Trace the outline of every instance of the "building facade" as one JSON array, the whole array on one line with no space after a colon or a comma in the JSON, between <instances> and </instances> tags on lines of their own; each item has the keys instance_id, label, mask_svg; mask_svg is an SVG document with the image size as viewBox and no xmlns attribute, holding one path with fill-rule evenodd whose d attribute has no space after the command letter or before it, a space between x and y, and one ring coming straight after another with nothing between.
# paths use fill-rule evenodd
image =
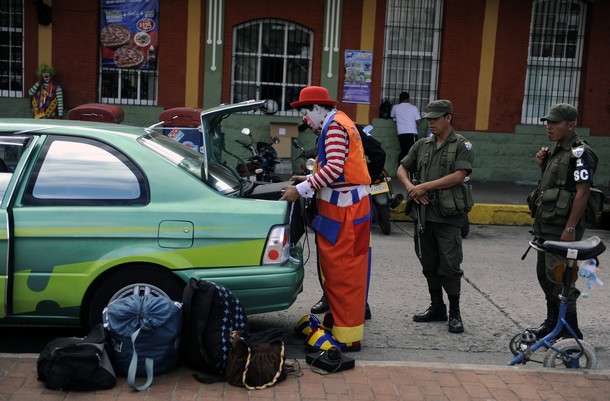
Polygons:
<instances>
[{"instance_id":1,"label":"building facade","mask_svg":"<svg viewBox=\"0 0 610 401\"><path fill-rule=\"evenodd\" d=\"M108 0L48 0L42 1L0 0L0 117L30 117L28 90L36 80L35 70L43 63L54 65L63 91L66 111L84 103L113 103L125 108L125 124L149 125L155 122L163 109L178 107L206 108L249 99L268 99L267 113L244 116L231 124L251 127L256 136L268 136L270 122L296 123L299 119L288 104L298 98L299 90L308 85L324 85L340 103L338 107L360 123L372 123L389 156L385 166L391 174L397 167L398 142L393 121L380 118L380 106L385 100L396 104L400 92L407 91L422 112L430 100L448 98L454 103L455 128L471 139L476 149L474 180L533 181L540 175L532 160L537 147L548 143L539 119L554 102L572 102L579 110L578 131L600 154L600 167L596 183L607 185L608 132L604 123L609 114L610 78L606 71L610 58L610 26L604 21L610 10L610 2L597 0L319 0L284 2L265 0L168 0L138 1ZM119 13L137 16L137 25L126 34ZM123 47L129 47L129 57L118 59ZM313 144L312 136L302 133L304 143ZM143 2L145 10L127 8ZM428 127L421 123L419 132L424 135ZM121 34L127 35L125 43L120 43Z\"/></svg>"}]
</instances>

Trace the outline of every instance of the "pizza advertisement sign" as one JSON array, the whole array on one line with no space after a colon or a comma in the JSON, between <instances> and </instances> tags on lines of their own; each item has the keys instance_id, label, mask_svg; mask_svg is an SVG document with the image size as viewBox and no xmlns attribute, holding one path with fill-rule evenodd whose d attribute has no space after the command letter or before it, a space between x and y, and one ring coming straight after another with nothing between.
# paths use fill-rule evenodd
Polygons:
<instances>
[{"instance_id":1,"label":"pizza advertisement sign","mask_svg":"<svg viewBox=\"0 0 610 401\"><path fill-rule=\"evenodd\" d=\"M141 69L156 69L157 63L158 41L158 26L159 0L101 0L100 36L102 59L102 66L109 67Z\"/></svg>"}]
</instances>

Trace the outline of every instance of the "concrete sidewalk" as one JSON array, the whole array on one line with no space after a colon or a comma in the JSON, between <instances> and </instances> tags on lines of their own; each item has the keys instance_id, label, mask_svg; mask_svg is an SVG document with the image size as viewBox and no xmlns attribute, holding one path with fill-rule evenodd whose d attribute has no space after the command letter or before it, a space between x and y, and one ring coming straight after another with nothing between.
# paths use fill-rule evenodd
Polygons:
<instances>
[{"instance_id":1,"label":"concrete sidewalk","mask_svg":"<svg viewBox=\"0 0 610 401\"><path fill-rule=\"evenodd\" d=\"M250 391L224 383L202 384L193 379L191 369L180 368L155 378L151 387L142 392L136 393L127 385L125 378L119 378L114 389L92 392L63 392L46 389L36 378L36 355L0 355L0 399L4 401L63 400L144 400L164 401L201 400L233 401L248 400L380 400L561 400L607 400L610 392L610 371L570 371L538 368L532 369L477 365L456 365L427 363L373 362L359 361L354 369L326 375L315 374L304 362L300 361L300 376L290 375L286 380L266 389Z\"/></svg>"}]
</instances>

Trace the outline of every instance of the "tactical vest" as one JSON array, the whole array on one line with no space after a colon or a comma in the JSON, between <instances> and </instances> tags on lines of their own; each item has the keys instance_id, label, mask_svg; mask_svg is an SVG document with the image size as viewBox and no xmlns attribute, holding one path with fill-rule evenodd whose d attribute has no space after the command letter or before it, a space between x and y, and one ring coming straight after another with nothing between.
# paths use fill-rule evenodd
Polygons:
<instances>
[{"instance_id":1,"label":"tactical vest","mask_svg":"<svg viewBox=\"0 0 610 401\"><path fill-rule=\"evenodd\" d=\"M354 184L371 184L371 179L369 175L365 156L361 138L357 129L353 121L344 113L340 111L336 111L335 115L330 117L327 123L323 128L318 140L316 165L313 172L316 172L326 165L325 141L329 125L334 121L341 125L347 132L349 137L348 150L348 156L345 161L342 175L334 182L344 182Z\"/></svg>"},{"instance_id":2,"label":"tactical vest","mask_svg":"<svg viewBox=\"0 0 610 401\"><path fill-rule=\"evenodd\" d=\"M463 183L450 188L431 191L431 201L438 206L442 216L447 216L460 214L471 211L474 204L472 193L472 189L470 185ZM441 169L444 165L444 174L439 175L439 178L455 172L455 165L457 150L460 144L467 142L467 139L457 133L457 138L455 141L447 142L445 148L441 150L440 163ZM419 146L418 150L417 165L417 171L421 182L429 180L427 172L423 172L429 168L429 164L431 157L431 146L436 146L434 139L425 142L424 146Z\"/></svg>"},{"instance_id":3,"label":"tactical vest","mask_svg":"<svg viewBox=\"0 0 610 401\"><path fill-rule=\"evenodd\" d=\"M574 180L569 180L572 163L577 157L572 155L572 147L585 146L585 152L589 149L586 143L577 137L568 151L562 148L560 155L551 155L543 173L539 186L528 198L528 204L536 220L534 225L537 232L541 232L543 224L558 226L556 231L548 227L544 231L555 231L560 235L570 214L572 205L576 192L576 188ZM582 227L585 221L589 223L594 223L603 207L603 199L600 207L601 191L591 186L587 207L583 217L577 226Z\"/></svg>"}]
</instances>

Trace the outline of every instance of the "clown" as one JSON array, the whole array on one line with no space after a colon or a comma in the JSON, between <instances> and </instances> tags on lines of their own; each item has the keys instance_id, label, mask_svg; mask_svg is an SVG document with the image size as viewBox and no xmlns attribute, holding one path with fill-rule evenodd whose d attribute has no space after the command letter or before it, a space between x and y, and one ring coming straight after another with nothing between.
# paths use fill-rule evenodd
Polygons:
<instances>
[{"instance_id":1,"label":"clown","mask_svg":"<svg viewBox=\"0 0 610 401\"><path fill-rule=\"evenodd\" d=\"M32 96L32 103L33 117L36 119L61 119L63 116L63 92L61 86L54 81L55 69L51 66L44 64L39 67L36 73L39 79L32 87L29 91L29 95Z\"/></svg>"},{"instance_id":2,"label":"clown","mask_svg":"<svg viewBox=\"0 0 610 401\"><path fill-rule=\"evenodd\" d=\"M302 322L311 326L299 332L308 335L305 345L318 350L326 350L333 346L338 346L344 351L360 351L364 330L365 311L369 265L370 227L370 180L361 139L353 121L343 112L336 110L337 101L330 99L327 89L316 86L308 86L300 92L299 101L291 103L292 107L298 109L303 121L318 137L316 163L312 174L295 186L287 186L281 200L295 201L300 197L316 197L317 215L312 224L316 234L317 255L324 289L330 309L322 325L312 324L308 317Z\"/></svg>"}]
</instances>

